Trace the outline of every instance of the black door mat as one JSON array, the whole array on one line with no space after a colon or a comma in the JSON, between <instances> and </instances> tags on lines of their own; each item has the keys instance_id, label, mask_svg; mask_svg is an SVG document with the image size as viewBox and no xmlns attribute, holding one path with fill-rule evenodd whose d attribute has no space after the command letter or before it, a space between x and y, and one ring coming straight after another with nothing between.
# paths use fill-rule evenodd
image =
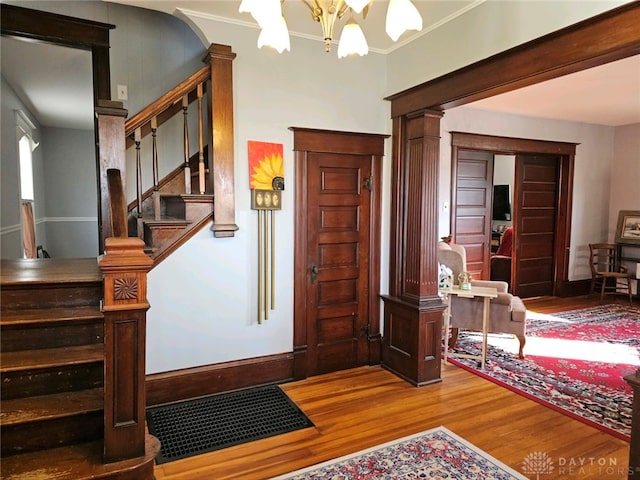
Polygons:
<instances>
[{"instance_id":1,"label":"black door mat","mask_svg":"<svg viewBox=\"0 0 640 480\"><path fill-rule=\"evenodd\" d=\"M160 440L161 451L155 461L160 464L260 439L314 426L301 410L296 406L276 384L225 393L149 408L145 411L149 432Z\"/></svg>"}]
</instances>

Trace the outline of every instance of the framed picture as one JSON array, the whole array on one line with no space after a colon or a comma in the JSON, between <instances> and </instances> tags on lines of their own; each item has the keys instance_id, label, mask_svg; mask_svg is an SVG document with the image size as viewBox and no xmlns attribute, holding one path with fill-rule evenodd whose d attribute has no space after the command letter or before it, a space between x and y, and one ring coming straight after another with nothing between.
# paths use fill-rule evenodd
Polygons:
<instances>
[{"instance_id":1,"label":"framed picture","mask_svg":"<svg viewBox=\"0 0 640 480\"><path fill-rule=\"evenodd\" d=\"M616 233L616 242L619 243L636 244L640 245L640 211L626 210L620 210L619 215Z\"/></svg>"}]
</instances>

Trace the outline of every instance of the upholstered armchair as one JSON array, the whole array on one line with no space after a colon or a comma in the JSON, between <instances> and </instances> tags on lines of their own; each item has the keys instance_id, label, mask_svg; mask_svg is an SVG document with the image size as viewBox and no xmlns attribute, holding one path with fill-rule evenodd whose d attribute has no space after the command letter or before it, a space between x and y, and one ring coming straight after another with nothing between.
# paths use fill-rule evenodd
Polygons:
<instances>
[{"instance_id":1,"label":"upholstered armchair","mask_svg":"<svg viewBox=\"0 0 640 480\"><path fill-rule=\"evenodd\" d=\"M512 334L519 339L519 357L524 358L523 350L526 340L526 308L520 298L508 293L508 283L500 281L472 280L472 286L489 287L497 288L498 296L490 301L490 307L488 332ZM482 331L483 298L469 298L452 295L449 300L450 318L450 324L453 328L452 337L448 344L453 347L457 339L457 329ZM453 271L453 285L457 284L458 273L466 270L466 254L463 246L441 242L438 248L438 262L447 266Z\"/></svg>"}]
</instances>

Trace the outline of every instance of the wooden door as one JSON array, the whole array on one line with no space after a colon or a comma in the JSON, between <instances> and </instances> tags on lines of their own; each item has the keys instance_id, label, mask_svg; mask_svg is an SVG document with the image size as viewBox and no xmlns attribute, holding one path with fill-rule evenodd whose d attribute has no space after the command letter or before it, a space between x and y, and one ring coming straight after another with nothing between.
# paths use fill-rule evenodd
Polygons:
<instances>
[{"instance_id":1,"label":"wooden door","mask_svg":"<svg viewBox=\"0 0 640 480\"><path fill-rule=\"evenodd\" d=\"M493 170L493 152L458 149L457 154L457 161L454 166L454 193L452 209L453 213L452 231L456 243L465 246L467 259L467 269L475 279L489 279L489 263L491 232Z\"/></svg>"},{"instance_id":2,"label":"wooden door","mask_svg":"<svg viewBox=\"0 0 640 480\"><path fill-rule=\"evenodd\" d=\"M515 224L514 235L514 246L513 293L522 297L554 295L556 213L558 200L560 155L520 155L516 158L516 177L514 211Z\"/></svg>"},{"instance_id":3,"label":"wooden door","mask_svg":"<svg viewBox=\"0 0 640 480\"><path fill-rule=\"evenodd\" d=\"M369 313L368 300L370 225L370 192L365 186L369 184L371 175L371 156L310 152L308 158L307 209L307 252L308 256L307 301L308 369L311 375L351 368L367 364L369 359L367 338Z\"/></svg>"}]
</instances>

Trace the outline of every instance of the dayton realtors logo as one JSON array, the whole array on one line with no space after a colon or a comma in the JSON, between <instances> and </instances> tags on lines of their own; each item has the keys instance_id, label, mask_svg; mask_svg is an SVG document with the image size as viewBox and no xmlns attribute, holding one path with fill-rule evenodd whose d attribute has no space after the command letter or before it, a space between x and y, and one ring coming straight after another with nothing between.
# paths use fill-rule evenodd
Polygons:
<instances>
[{"instance_id":1,"label":"dayton realtors logo","mask_svg":"<svg viewBox=\"0 0 640 480\"><path fill-rule=\"evenodd\" d=\"M522 470L524 474L536 474L536 480L540 480L540 475L552 474L554 470L554 464L551 458L544 452L532 452L524 458Z\"/></svg>"},{"instance_id":2,"label":"dayton realtors logo","mask_svg":"<svg viewBox=\"0 0 640 480\"><path fill-rule=\"evenodd\" d=\"M599 479L614 478L633 474L626 465L618 465L618 458L592 457L558 457L556 462L545 452L532 452L524 458L522 468L522 472L528 475L535 475L535 480L544 479L544 475L550 475L566 477L574 476L594 475Z\"/></svg>"}]
</instances>

